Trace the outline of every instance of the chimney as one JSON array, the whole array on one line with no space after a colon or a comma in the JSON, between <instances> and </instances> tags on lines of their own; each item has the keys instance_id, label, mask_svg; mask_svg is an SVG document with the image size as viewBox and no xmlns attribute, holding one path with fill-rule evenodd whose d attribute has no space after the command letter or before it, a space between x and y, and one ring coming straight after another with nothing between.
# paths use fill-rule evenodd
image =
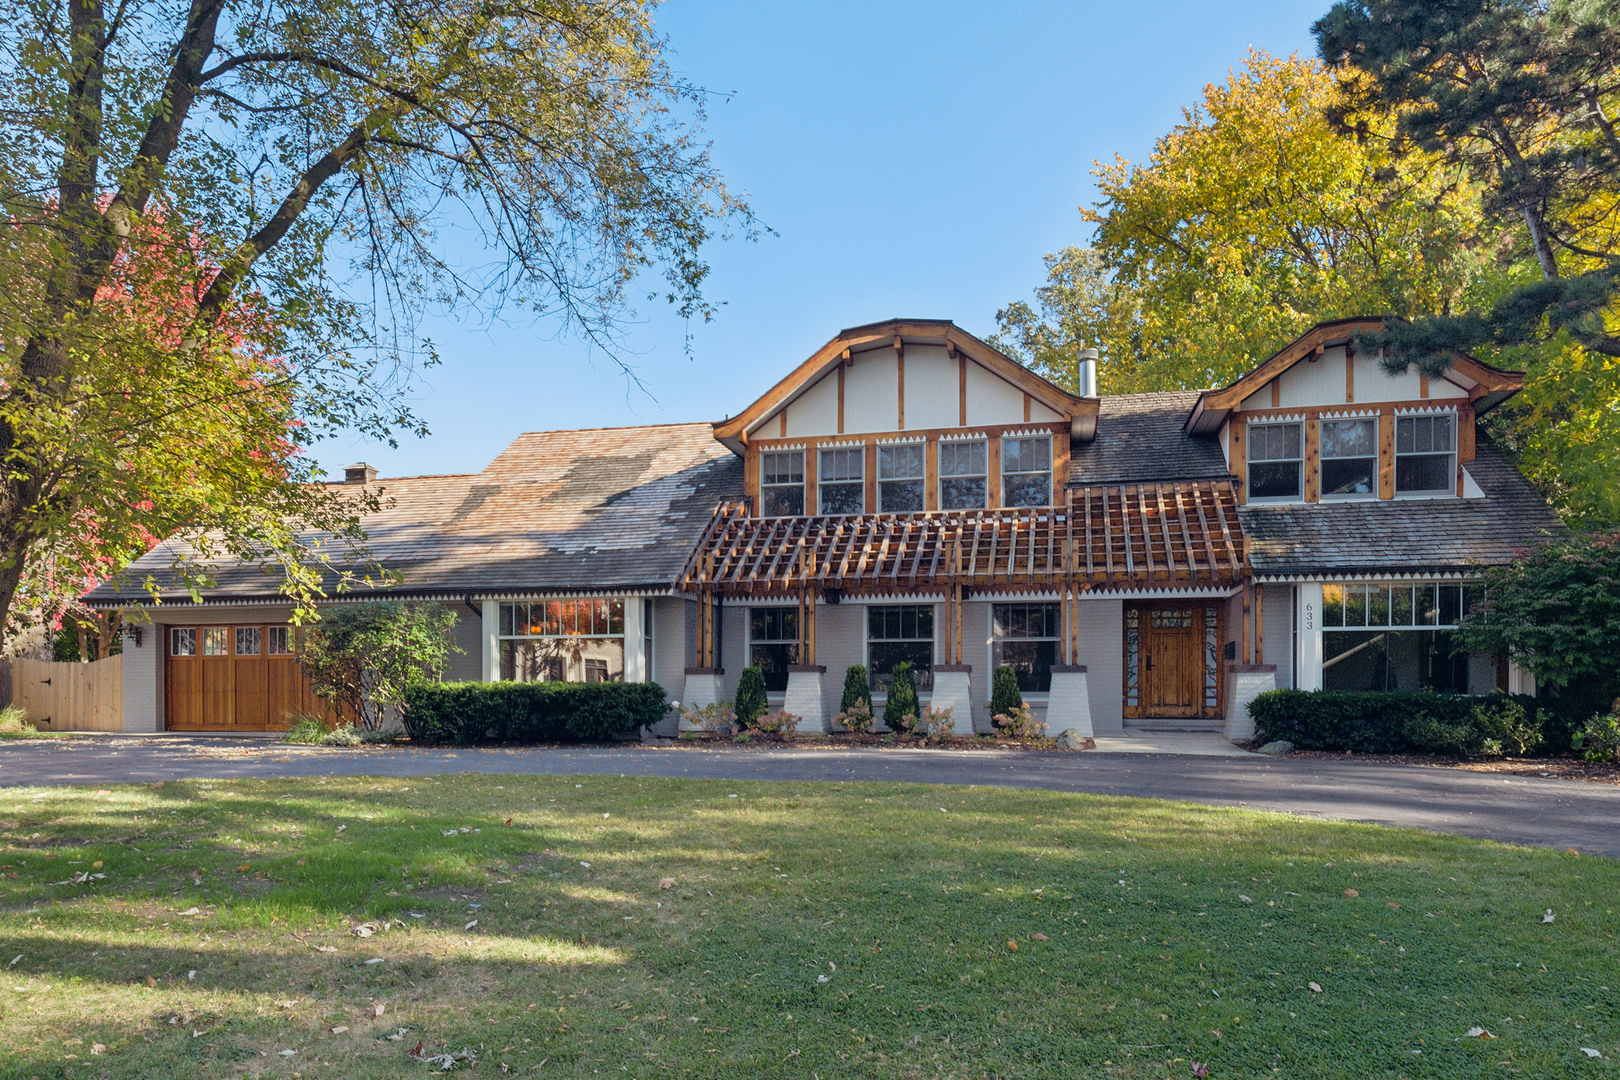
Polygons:
<instances>
[{"instance_id":1,"label":"chimney","mask_svg":"<svg viewBox=\"0 0 1620 1080\"><path fill-rule=\"evenodd\" d=\"M1094 348L1080 348L1077 353L1077 380L1079 397L1093 398L1098 396L1097 385L1097 372L1098 350Z\"/></svg>"},{"instance_id":2,"label":"chimney","mask_svg":"<svg viewBox=\"0 0 1620 1080\"><path fill-rule=\"evenodd\" d=\"M375 481L377 477L377 471L375 467L363 462L344 467L345 476L344 483L352 485L361 484L369 484Z\"/></svg>"}]
</instances>

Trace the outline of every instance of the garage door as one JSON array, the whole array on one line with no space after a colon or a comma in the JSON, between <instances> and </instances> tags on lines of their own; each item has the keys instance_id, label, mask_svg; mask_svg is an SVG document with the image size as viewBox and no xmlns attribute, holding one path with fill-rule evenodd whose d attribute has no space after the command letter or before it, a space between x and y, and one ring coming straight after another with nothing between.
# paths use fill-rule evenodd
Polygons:
<instances>
[{"instance_id":1,"label":"garage door","mask_svg":"<svg viewBox=\"0 0 1620 1080\"><path fill-rule=\"evenodd\" d=\"M308 681L296 659L296 628L288 625L237 624L167 628L166 687L166 725L169 730L221 731L273 731L287 729L293 718L303 713L327 714L325 702L309 691Z\"/></svg>"}]
</instances>

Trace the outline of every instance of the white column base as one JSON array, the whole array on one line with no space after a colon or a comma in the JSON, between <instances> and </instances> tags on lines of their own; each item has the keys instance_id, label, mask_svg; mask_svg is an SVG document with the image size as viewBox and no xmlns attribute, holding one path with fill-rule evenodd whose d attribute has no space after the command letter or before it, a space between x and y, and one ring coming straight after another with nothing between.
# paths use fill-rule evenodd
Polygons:
<instances>
[{"instance_id":1,"label":"white column base","mask_svg":"<svg viewBox=\"0 0 1620 1080\"><path fill-rule=\"evenodd\" d=\"M1054 665L1051 669L1051 683L1046 715L1047 737L1054 738L1072 727L1081 738L1094 738L1090 704L1086 665Z\"/></svg>"},{"instance_id":2,"label":"white column base","mask_svg":"<svg viewBox=\"0 0 1620 1080\"><path fill-rule=\"evenodd\" d=\"M1254 738L1255 723L1247 710L1249 702L1262 693L1276 689L1276 664L1229 664L1227 670L1227 695L1228 699L1223 735L1231 742L1242 742Z\"/></svg>"},{"instance_id":3,"label":"white column base","mask_svg":"<svg viewBox=\"0 0 1620 1080\"><path fill-rule=\"evenodd\" d=\"M937 710L952 709L953 728L951 733L957 736L971 736L973 732L973 703L970 665L941 665L934 668L931 700L928 706Z\"/></svg>"},{"instance_id":4,"label":"white column base","mask_svg":"<svg viewBox=\"0 0 1620 1080\"><path fill-rule=\"evenodd\" d=\"M826 668L818 665L794 665L789 667L789 672L783 707L786 712L803 717L796 733L817 738L825 735L831 730L826 710L823 684Z\"/></svg>"},{"instance_id":5,"label":"white column base","mask_svg":"<svg viewBox=\"0 0 1620 1080\"><path fill-rule=\"evenodd\" d=\"M680 703L682 708L705 706L723 700L722 668L687 668L685 674L684 685ZM679 731L683 732L704 730L689 722L683 715L679 725Z\"/></svg>"}]
</instances>

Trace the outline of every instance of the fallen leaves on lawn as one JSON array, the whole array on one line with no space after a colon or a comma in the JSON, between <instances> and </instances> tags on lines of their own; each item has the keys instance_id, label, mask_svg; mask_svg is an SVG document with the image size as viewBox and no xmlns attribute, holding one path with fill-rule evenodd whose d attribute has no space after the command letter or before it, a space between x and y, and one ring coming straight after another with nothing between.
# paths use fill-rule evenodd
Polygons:
<instances>
[{"instance_id":1,"label":"fallen leaves on lawn","mask_svg":"<svg viewBox=\"0 0 1620 1080\"><path fill-rule=\"evenodd\" d=\"M1252 898L1246 895L1239 894L1239 901L1246 903L1251 903L1253 902Z\"/></svg>"},{"instance_id":2,"label":"fallen leaves on lawn","mask_svg":"<svg viewBox=\"0 0 1620 1080\"><path fill-rule=\"evenodd\" d=\"M92 1055L99 1055L107 1051L107 1047L103 1044L97 1043L93 1043L90 1050Z\"/></svg>"},{"instance_id":3,"label":"fallen leaves on lawn","mask_svg":"<svg viewBox=\"0 0 1620 1080\"><path fill-rule=\"evenodd\" d=\"M1313 981L1308 983L1309 990L1314 993L1323 993L1323 988L1316 982Z\"/></svg>"},{"instance_id":4,"label":"fallen leaves on lawn","mask_svg":"<svg viewBox=\"0 0 1620 1080\"><path fill-rule=\"evenodd\" d=\"M465 924L464 931L470 930L479 924L479 920L473 919Z\"/></svg>"},{"instance_id":5,"label":"fallen leaves on lawn","mask_svg":"<svg viewBox=\"0 0 1620 1080\"><path fill-rule=\"evenodd\" d=\"M299 1003L299 999L283 999L275 1002L278 1008L289 1009L294 1007Z\"/></svg>"},{"instance_id":6,"label":"fallen leaves on lawn","mask_svg":"<svg viewBox=\"0 0 1620 1080\"><path fill-rule=\"evenodd\" d=\"M659 878L658 886L660 890L669 890L674 888L677 884L675 879L671 877Z\"/></svg>"},{"instance_id":7,"label":"fallen leaves on lawn","mask_svg":"<svg viewBox=\"0 0 1620 1080\"><path fill-rule=\"evenodd\" d=\"M1049 941L1050 937L1041 932L1037 931L1029 935L1031 941Z\"/></svg>"},{"instance_id":8,"label":"fallen leaves on lawn","mask_svg":"<svg viewBox=\"0 0 1620 1080\"><path fill-rule=\"evenodd\" d=\"M1595 1059L1601 1059L1603 1055L1596 1048L1582 1047L1581 1051L1590 1058Z\"/></svg>"},{"instance_id":9,"label":"fallen leaves on lawn","mask_svg":"<svg viewBox=\"0 0 1620 1080\"><path fill-rule=\"evenodd\" d=\"M445 1072L451 1071L459 1063L464 1061L471 1065L477 1062L476 1053L468 1047L459 1052L450 1052L434 1055L426 1050L423 1043L419 1042L406 1056L411 1059L432 1066L436 1066Z\"/></svg>"},{"instance_id":10,"label":"fallen leaves on lawn","mask_svg":"<svg viewBox=\"0 0 1620 1080\"><path fill-rule=\"evenodd\" d=\"M318 945L314 947L318 951L325 953L335 953L339 951L336 947L328 945Z\"/></svg>"},{"instance_id":11,"label":"fallen leaves on lawn","mask_svg":"<svg viewBox=\"0 0 1620 1080\"><path fill-rule=\"evenodd\" d=\"M1360 895L1358 890L1354 888L1346 888L1343 895L1347 897L1354 898Z\"/></svg>"},{"instance_id":12,"label":"fallen leaves on lawn","mask_svg":"<svg viewBox=\"0 0 1620 1080\"><path fill-rule=\"evenodd\" d=\"M372 1014L374 1018L381 1018L385 1013L387 1008L386 1003L379 1002L372 1005Z\"/></svg>"},{"instance_id":13,"label":"fallen leaves on lawn","mask_svg":"<svg viewBox=\"0 0 1620 1080\"><path fill-rule=\"evenodd\" d=\"M176 913L182 916L196 916L200 914L200 909L194 906Z\"/></svg>"},{"instance_id":14,"label":"fallen leaves on lawn","mask_svg":"<svg viewBox=\"0 0 1620 1080\"><path fill-rule=\"evenodd\" d=\"M362 938L368 938L374 935L374 934L385 927L382 924L374 920L362 923L356 926L352 929L352 933L356 936Z\"/></svg>"},{"instance_id":15,"label":"fallen leaves on lawn","mask_svg":"<svg viewBox=\"0 0 1620 1080\"><path fill-rule=\"evenodd\" d=\"M1544 915L1540 920L1542 924L1549 924L1554 922L1556 917L1552 909L1546 909Z\"/></svg>"},{"instance_id":16,"label":"fallen leaves on lawn","mask_svg":"<svg viewBox=\"0 0 1620 1080\"><path fill-rule=\"evenodd\" d=\"M347 1025L338 1025L329 1029L331 1034L336 1035L342 1034L350 1031Z\"/></svg>"},{"instance_id":17,"label":"fallen leaves on lawn","mask_svg":"<svg viewBox=\"0 0 1620 1080\"><path fill-rule=\"evenodd\" d=\"M1465 1037L1485 1039L1495 1040L1497 1037L1486 1029L1479 1026L1474 1026L1467 1031Z\"/></svg>"},{"instance_id":18,"label":"fallen leaves on lawn","mask_svg":"<svg viewBox=\"0 0 1620 1080\"><path fill-rule=\"evenodd\" d=\"M1019 947L1016 940L1009 939L1006 943L1009 950L1016 952Z\"/></svg>"}]
</instances>

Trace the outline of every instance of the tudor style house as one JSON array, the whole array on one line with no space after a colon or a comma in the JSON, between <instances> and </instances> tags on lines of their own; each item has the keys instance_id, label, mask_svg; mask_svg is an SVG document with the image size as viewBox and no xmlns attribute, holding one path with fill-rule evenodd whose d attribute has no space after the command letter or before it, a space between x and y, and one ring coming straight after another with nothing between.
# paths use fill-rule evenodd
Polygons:
<instances>
[{"instance_id":1,"label":"tudor style house","mask_svg":"<svg viewBox=\"0 0 1620 1080\"><path fill-rule=\"evenodd\" d=\"M1531 690L1527 674L1503 657L1454 655L1449 634L1480 593L1479 573L1563 528L1545 502L1477 430L1478 418L1521 388L1523 377L1462 357L1442 377L1390 374L1354 344L1378 319L1321 323L1229 387L1209 390L1098 397L1093 360L1082 358L1078 394L1051 384L948 321L900 319L845 330L725 422L524 434L478 474L379 480L366 465L350 468L345 484L382 489L385 509L367 520L370 555L400 576L389 596L442 601L460 611L452 679L655 680L688 705L730 698L744 666L760 666L773 699L806 719L800 731L830 731L847 666L863 664L880 701L897 664L913 665L925 704L951 709L959 732L989 730L990 673L1007 664L1050 729L1103 734L1157 721L1250 736L1247 700L1272 686L1458 691ZM130 618L124 665L124 730L259 730L283 727L289 714L315 707L296 668L297 635L275 579L253 566L224 566L198 604L178 587ZM135 564L123 589L107 584L87 598L99 608L139 604L148 574L161 580L174 555L164 545Z\"/></svg>"}]
</instances>

